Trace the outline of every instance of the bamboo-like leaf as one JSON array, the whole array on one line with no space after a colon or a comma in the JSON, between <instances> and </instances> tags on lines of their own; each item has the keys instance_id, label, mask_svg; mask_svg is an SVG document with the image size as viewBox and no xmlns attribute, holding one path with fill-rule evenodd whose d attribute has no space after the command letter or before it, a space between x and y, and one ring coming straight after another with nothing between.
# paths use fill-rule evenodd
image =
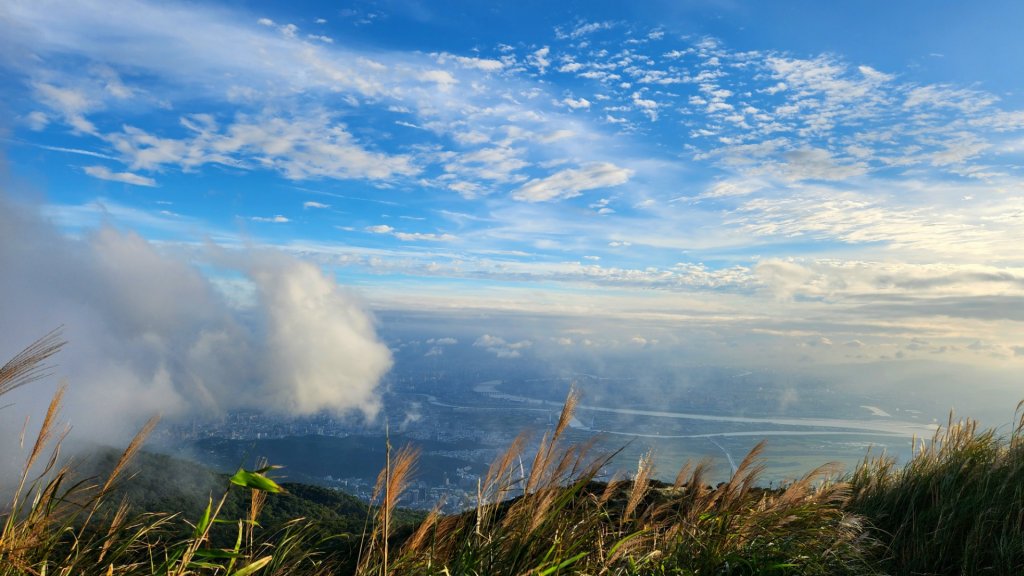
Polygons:
<instances>
[{"instance_id":1,"label":"bamboo-like leaf","mask_svg":"<svg viewBox=\"0 0 1024 576\"><path fill-rule=\"evenodd\" d=\"M237 485L253 489L273 493L283 493L284 489L275 482L261 473L256 471L248 471L241 467L230 479L230 482Z\"/></svg>"},{"instance_id":2,"label":"bamboo-like leaf","mask_svg":"<svg viewBox=\"0 0 1024 576\"><path fill-rule=\"evenodd\" d=\"M233 573L232 576L251 576L271 562L273 556L266 556L259 559Z\"/></svg>"},{"instance_id":3,"label":"bamboo-like leaf","mask_svg":"<svg viewBox=\"0 0 1024 576\"><path fill-rule=\"evenodd\" d=\"M208 499L208 504L204 511L202 516L195 526L194 537L199 537L206 533L206 531L211 521L212 497Z\"/></svg>"},{"instance_id":4,"label":"bamboo-like leaf","mask_svg":"<svg viewBox=\"0 0 1024 576\"><path fill-rule=\"evenodd\" d=\"M557 565L548 568L539 573L540 576L547 576L571 565L588 555L588 552L581 552L563 561Z\"/></svg>"}]
</instances>

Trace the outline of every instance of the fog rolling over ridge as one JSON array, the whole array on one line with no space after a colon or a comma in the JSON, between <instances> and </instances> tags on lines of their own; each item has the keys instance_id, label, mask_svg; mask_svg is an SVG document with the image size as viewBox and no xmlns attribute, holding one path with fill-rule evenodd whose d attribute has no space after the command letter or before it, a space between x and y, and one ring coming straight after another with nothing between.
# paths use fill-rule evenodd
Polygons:
<instances>
[{"instance_id":1,"label":"fog rolling over ridge","mask_svg":"<svg viewBox=\"0 0 1024 576\"><path fill-rule=\"evenodd\" d=\"M156 413L168 417L215 415L226 410L247 409L297 416L325 411L339 416L357 414L373 419L380 408L379 381L392 365L390 350L377 338L375 321L356 295L342 288L313 265L271 250L236 250L229 253L212 246L200 247L207 269L215 265L219 273L246 287L244 295L231 298L218 288L192 262L129 231L103 227L78 238L62 236L30 206L11 203L0 196L0 288L3 329L0 333L0 353L5 361L51 328L62 326L67 346L53 361L60 366L54 372L70 383L62 417L74 427L73 438L118 443L131 436L139 424ZM3 400L16 404L3 410L4 444L16 443L24 414L40 414L54 389L56 378L17 390Z\"/></svg>"}]
</instances>

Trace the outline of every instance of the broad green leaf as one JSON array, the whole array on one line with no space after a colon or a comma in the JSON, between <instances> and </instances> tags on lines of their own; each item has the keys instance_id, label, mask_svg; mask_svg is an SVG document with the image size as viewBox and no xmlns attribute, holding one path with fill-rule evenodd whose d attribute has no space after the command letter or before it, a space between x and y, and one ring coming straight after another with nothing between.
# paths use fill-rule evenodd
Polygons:
<instances>
[{"instance_id":1,"label":"broad green leaf","mask_svg":"<svg viewBox=\"0 0 1024 576\"><path fill-rule=\"evenodd\" d=\"M230 479L231 482L237 485L271 493L281 493L285 491L275 482L261 473L252 471L248 471L241 467Z\"/></svg>"}]
</instances>

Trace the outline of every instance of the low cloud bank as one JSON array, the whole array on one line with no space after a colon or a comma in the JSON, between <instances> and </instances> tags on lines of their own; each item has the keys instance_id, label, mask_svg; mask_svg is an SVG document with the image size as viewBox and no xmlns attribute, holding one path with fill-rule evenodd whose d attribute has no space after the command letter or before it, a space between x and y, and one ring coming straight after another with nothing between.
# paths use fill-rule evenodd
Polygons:
<instances>
[{"instance_id":1,"label":"low cloud bank","mask_svg":"<svg viewBox=\"0 0 1024 576\"><path fill-rule=\"evenodd\" d=\"M254 409L296 416L328 411L338 415L357 414L373 418L381 406L377 386L392 364L391 352L377 337L374 320L357 298L316 267L283 254L267 250L227 251L212 247L202 249L203 272L193 262L131 233L105 227L78 239L62 235L32 209L0 198L0 359L1 363L53 327L63 325L68 344L56 360L59 374L70 382L63 418L74 427L74 437L114 443L134 431L139 422L158 412L169 418L237 409ZM16 405L5 409L3 431L8 438L18 438L6 428L22 425L23 414L38 414L56 383L51 381L23 388L3 399Z\"/></svg>"}]
</instances>

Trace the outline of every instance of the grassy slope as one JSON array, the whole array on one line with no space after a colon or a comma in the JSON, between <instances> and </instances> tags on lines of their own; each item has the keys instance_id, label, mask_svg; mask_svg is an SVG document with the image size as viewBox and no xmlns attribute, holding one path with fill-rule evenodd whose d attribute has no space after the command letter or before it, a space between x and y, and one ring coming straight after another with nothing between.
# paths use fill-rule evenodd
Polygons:
<instances>
[{"instance_id":1,"label":"grassy slope","mask_svg":"<svg viewBox=\"0 0 1024 576\"><path fill-rule=\"evenodd\" d=\"M460 515L429 518L414 535L407 515L395 512L391 521L408 528L393 530L388 567L400 574L492 574L549 573L568 574L696 574L715 573L872 574L1019 574L1024 568L1024 442L1019 428L1007 439L967 422L951 424L902 468L883 458L869 460L844 483L815 483L816 475L783 491L757 489L758 454L751 455L733 482L713 488L704 484L699 466L682 475L676 486L653 483L643 465L630 481L608 484L594 483L592 471L602 460L589 457L583 447L560 445L556 434L531 459L539 473L535 478L520 479L515 476L521 445L515 445L491 472L482 492L490 503ZM318 560L290 566L277 574L353 573L364 540L362 574L377 573L382 566L381 539L374 539L372 524L364 536L368 514L380 514L353 497L314 485L284 484L287 493L268 495L254 540L280 546L284 529L297 518L307 518L311 536L303 540L302 552ZM171 546L175 538L185 538L211 496L215 502L227 486L227 477L191 462L141 451L124 471L94 520L95 534L108 529L118 502L126 498L137 512L176 512L181 514L162 529L169 535L158 545ZM106 449L79 463L78 475L103 477L117 462L120 454ZM250 491L231 489L219 516L225 520L247 517ZM235 523L214 526L208 547L229 549L237 532ZM32 572L4 570L4 550L0 547L0 574ZM124 570L125 575L156 573ZM211 568L207 574L225 573Z\"/></svg>"},{"instance_id":2,"label":"grassy slope","mask_svg":"<svg viewBox=\"0 0 1024 576\"><path fill-rule=\"evenodd\" d=\"M821 469L780 490L759 490L760 447L746 457L731 480L714 488L705 485L706 465L684 467L672 487L651 482L651 461L643 461L628 481L597 484L593 478L609 458L591 454L588 446L565 443L563 436L577 399L571 393L555 430L544 437L536 453L526 454L520 438L493 464L480 488L480 503L474 511L452 516L429 515L414 531L401 529L407 517L394 508L417 455L404 451L390 455L380 505L370 510L353 498L323 489L294 484L285 493L259 473L249 473L225 493L226 478L187 462L137 451L153 422L121 454L101 452L76 469L61 466L60 437L54 430L64 389L56 393L27 454L24 481L0 513L0 576L34 574L204 575L449 574L880 574L1024 574L1024 420L1005 438L970 421L952 421L901 468L885 457L868 461L842 482ZM45 375L39 365L60 347L52 333L0 368L0 394ZM526 479L520 476L520 461L530 462ZM132 514L128 502L144 514Z\"/></svg>"}]
</instances>

